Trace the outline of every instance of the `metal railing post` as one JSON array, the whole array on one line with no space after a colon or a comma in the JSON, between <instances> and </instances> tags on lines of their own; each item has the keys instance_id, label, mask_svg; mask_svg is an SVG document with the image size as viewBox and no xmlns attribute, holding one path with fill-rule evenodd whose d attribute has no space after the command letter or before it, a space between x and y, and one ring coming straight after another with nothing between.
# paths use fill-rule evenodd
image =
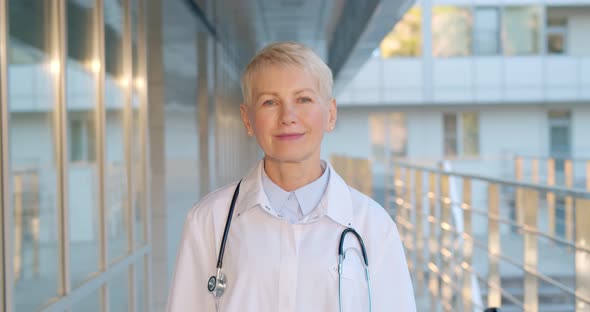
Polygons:
<instances>
[{"instance_id":1,"label":"metal railing post","mask_svg":"<svg viewBox=\"0 0 590 312\"><path fill-rule=\"evenodd\" d=\"M496 218L499 216L499 188L497 183L490 183L488 186L488 210L489 216L495 216L492 218L488 217L488 247L489 251L488 256L489 265L488 278L488 306L501 306L501 290L500 292L501 283L499 271L498 256L501 251L500 246L499 223Z\"/></svg>"},{"instance_id":2,"label":"metal railing post","mask_svg":"<svg viewBox=\"0 0 590 312\"><path fill-rule=\"evenodd\" d=\"M462 261L463 274L462 289L463 311L472 311L472 282L470 269L472 268L472 254L473 250L472 225L472 216L471 207L472 203L471 190L472 185L470 178L463 178L463 201L462 205L463 215L463 257Z\"/></svg>"},{"instance_id":3,"label":"metal railing post","mask_svg":"<svg viewBox=\"0 0 590 312\"><path fill-rule=\"evenodd\" d=\"M588 220L590 220L590 200L588 199L576 198L576 235L575 244L576 248L575 257L575 293L580 297L590 299L590 253L587 251L590 246L590 226L588 226ZM590 305L577 297L576 302L575 311L580 312L584 311L586 312L590 309Z\"/></svg>"},{"instance_id":4,"label":"metal railing post","mask_svg":"<svg viewBox=\"0 0 590 312\"><path fill-rule=\"evenodd\" d=\"M422 187L423 185L422 170L416 170L414 176L414 184L415 196L414 200L415 218L415 225L416 267L415 273L416 283L416 289L418 294L422 294L424 286L424 238L423 231L424 233L423 224L423 194Z\"/></svg>"},{"instance_id":5,"label":"metal railing post","mask_svg":"<svg viewBox=\"0 0 590 312\"><path fill-rule=\"evenodd\" d=\"M565 236L567 240L572 241L574 232L573 225L573 198L570 196L565 196ZM571 189L573 186L573 164L571 160L565 160L564 167L565 181L566 187Z\"/></svg>"},{"instance_id":6,"label":"metal railing post","mask_svg":"<svg viewBox=\"0 0 590 312\"><path fill-rule=\"evenodd\" d=\"M554 192L547 192L546 197L547 204L548 224L548 233L553 236L555 233L555 217L556 215L555 210L555 206L556 198ZM551 158L547 162L547 186L555 186L555 160Z\"/></svg>"},{"instance_id":7,"label":"metal railing post","mask_svg":"<svg viewBox=\"0 0 590 312\"><path fill-rule=\"evenodd\" d=\"M441 295L443 303L443 307L445 311L451 311L453 307L452 308L453 289L452 285L453 279L452 261L453 253L452 249L451 214L450 183L449 175L443 174L439 175L440 187L440 206L441 204L439 227L440 225L440 236L439 236L441 263L441 278L442 280Z\"/></svg>"},{"instance_id":8,"label":"metal railing post","mask_svg":"<svg viewBox=\"0 0 590 312\"><path fill-rule=\"evenodd\" d=\"M436 173L429 173L429 190L428 194L429 202L429 212L428 219L430 227L429 228L429 237L428 241L429 249L429 261L428 265L429 269L429 280L428 285L430 296L430 302L431 312L436 312L438 309L439 285L439 271L437 261L438 249L438 245L436 237L437 230L436 217Z\"/></svg>"},{"instance_id":9,"label":"metal railing post","mask_svg":"<svg viewBox=\"0 0 590 312\"><path fill-rule=\"evenodd\" d=\"M537 236L533 233L529 231L524 231L523 235L524 243L523 254L524 266L527 271L525 274L524 287L524 304L527 312L538 312L538 278L529 272L537 272L538 257ZM524 213L525 229L532 230L537 230L538 191L530 189L524 192L524 201L525 205Z\"/></svg>"}]
</instances>

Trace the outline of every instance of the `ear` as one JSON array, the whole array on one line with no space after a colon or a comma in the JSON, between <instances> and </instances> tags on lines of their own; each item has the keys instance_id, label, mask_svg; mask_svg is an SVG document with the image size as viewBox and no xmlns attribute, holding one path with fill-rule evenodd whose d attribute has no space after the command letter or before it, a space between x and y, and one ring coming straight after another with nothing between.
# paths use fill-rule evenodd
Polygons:
<instances>
[{"instance_id":1,"label":"ear","mask_svg":"<svg viewBox=\"0 0 590 312\"><path fill-rule=\"evenodd\" d=\"M248 115L248 106L244 103L243 102L240 106L241 116L245 129L246 128L248 136L253 136L254 132L253 133L253 128Z\"/></svg>"},{"instance_id":2,"label":"ear","mask_svg":"<svg viewBox=\"0 0 590 312\"><path fill-rule=\"evenodd\" d=\"M333 131L335 127L337 118L337 108L336 101L333 97L328 104L328 121L326 127L326 131L329 132Z\"/></svg>"}]
</instances>

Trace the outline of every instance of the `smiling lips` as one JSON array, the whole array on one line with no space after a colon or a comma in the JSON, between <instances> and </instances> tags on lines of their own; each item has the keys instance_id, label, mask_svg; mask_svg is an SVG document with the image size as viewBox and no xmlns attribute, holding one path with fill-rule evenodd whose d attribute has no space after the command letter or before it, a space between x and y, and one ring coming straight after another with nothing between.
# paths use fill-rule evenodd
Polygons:
<instances>
[{"instance_id":1,"label":"smiling lips","mask_svg":"<svg viewBox=\"0 0 590 312\"><path fill-rule=\"evenodd\" d=\"M288 141L289 140L296 140L300 138L305 134L303 133L283 133L285 134L280 134L275 136L277 139L282 140Z\"/></svg>"}]
</instances>

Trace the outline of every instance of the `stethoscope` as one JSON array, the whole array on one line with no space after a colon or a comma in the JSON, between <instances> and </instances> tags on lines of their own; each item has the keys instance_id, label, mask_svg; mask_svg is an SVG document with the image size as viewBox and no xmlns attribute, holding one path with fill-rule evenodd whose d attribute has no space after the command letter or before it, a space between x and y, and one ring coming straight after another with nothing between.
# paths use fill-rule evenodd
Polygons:
<instances>
[{"instance_id":1,"label":"stethoscope","mask_svg":"<svg viewBox=\"0 0 590 312\"><path fill-rule=\"evenodd\" d=\"M339 311L342 312L342 281L343 263L349 251L354 251L358 257L363 259L363 263L368 291L368 295L369 311L372 311L371 296L371 291L369 273L368 259L364 243L360 235L352 228L346 228L341 234L339 243L338 254L338 267L339 283L338 287L339 295ZM239 192L241 181L240 181L237 186L232 197L230 207L225 226L217 261L216 274L208 279L207 286L208 291L216 298L216 308L217 310L217 301L223 294L227 286L227 280L225 275L222 271L222 265L225 248L235 205ZM348 233L354 234L361 248L362 255L359 255L358 249L347 248L346 250L343 249L344 241Z\"/></svg>"}]
</instances>

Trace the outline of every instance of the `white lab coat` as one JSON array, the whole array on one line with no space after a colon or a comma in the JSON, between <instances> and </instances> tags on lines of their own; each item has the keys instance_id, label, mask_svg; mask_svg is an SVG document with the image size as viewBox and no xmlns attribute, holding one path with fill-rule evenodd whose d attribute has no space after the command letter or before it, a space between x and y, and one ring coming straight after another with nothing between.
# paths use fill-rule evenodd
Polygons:
<instances>
[{"instance_id":1,"label":"white lab coat","mask_svg":"<svg viewBox=\"0 0 590 312\"><path fill-rule=\"evenodd\" d=\"M367 250L370 271L373 311L378 312L388 311L415 312L415 305L410 276L398 232L394 222L382 207L370 198L347 186L332 168L326 192L315 210L299 223L293 224L278 217L270 205L262 187L261 174L264 166L261 162L243 178L230 229L223 264L223 270L227 277L227 289L218 302L219 311L286 312L338 311L338 245L342 231L347 227L352 227L362 236ZM187 216L167 306L167 312L216 311L215 298L207 291L207 281L216 271L216 264L230 202L237 182L209 194L196 204ZM343 266L343 311L368 311L366 282L361 261L351 251L347 256ZM350 233L345 241L345 248L359 246Z\"/></svg>"}]
</instances>

